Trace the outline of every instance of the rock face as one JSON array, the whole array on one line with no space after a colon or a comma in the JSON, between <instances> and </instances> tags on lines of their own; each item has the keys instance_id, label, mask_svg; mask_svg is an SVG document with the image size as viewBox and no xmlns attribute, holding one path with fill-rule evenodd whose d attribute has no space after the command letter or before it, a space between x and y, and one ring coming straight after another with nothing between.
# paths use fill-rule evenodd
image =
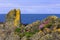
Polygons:
<instances>
[{"instance_id":1,"label":"rock face","mask_svg":"<svg viewBox=\"0 0 60 40\"><path fill-rule=\"evenodd\" d=\"M15 10L11 10L6 16L6 22L2 24L0 24L0 40L20 40L20 37L16 34L15 33L15 29L20 26L20 10L18 9L19 10L13 9Z\"/></svg>"},{"instance_id":2,"label":"rock face","mask_svg":"<svg viewBox=\"0 0 60 40\"><path fill-rule=\"evenodd\" d=\"M15 10L12 10L7 14L6 19L5 27L6 33L7 34L5 39L8 40L19 40L21 38L19 36L14 33L15 29L18 27L20 27L20 10L18 9L19 10L13 9Z\"/></svg>"},{"instance_id":3,"label":"rock face","mask_svg":"<svg viewBox=\"0 0 60 40\"><path fill-rule=\"evenodd\" d=\"M39 31L40 20L39 22L39 20L35 22L33 22L33 23L26 26L25 29L30 32L34 32L35 30L35 32Z\"/></svg>"},{"instance_id":4,"label":"rock face","mask_svg":"<svg viewBox=\"0 0 60 40\"><path fill-rule=\"evenodd\" d=\"M37 20L39 21L34 22L31 24L26 25L26 26L22 24L21 24L20 20L21 22L20 15L20 10L18 9L13 9L15 10L11 10L6 16L6 22L4 23L0 23L0 40L60 40L60 18L59 18L55 16L50 16L45 19L46 20L41 21Z\"/></svg>"},{"instance_id":5,"label":"rock face","mask_svg":"<svg viewBox=\"0 0 60 40\"><path fill-rule=\"evenodd\" d=\"M27 40L27 37L25 36L20 40Z\"/></svg>"},{"instance_id":6,"label":"rock face","mask_svg":"<svg viewBox=\"0 0 60 40\"><path fill-rule=\"evenodd\" d=\"M30 40L39 40L42 36L46 35L41 31L35 34L31 37L30 36Z\"/></svg>"},{"instance_id":7,"label":"rock face","mask_svg":"<svg viewBox=\"0 0 60 40\"><path fill-rule=\"evenodd\" d=\"M51 33L53 34L48 34L40 38L40 40L60 40L60 34L56 33Z\"/></svg>"},{"instance_id":8,"label":"rock face","mask_svg":"<svg viewBox=\"0 0 60 40\"><path fill-rule=\"evenodd\" d=\"M12 10L7 14L6 18L6 22L13 23L14 26L19 26L21 20L20 19L20 15L21 13L19 9L16 10L15 8L14 10Z\"/></svg>"},{"instance_id":9,"label":"rock face","mask_svg":"<svg viewBox=\"0 0 60 40\"><path fill-rule=\"evenodd\" d=\"M20 40L20 37L17 35L13 33L11 33L11 34L7 36L6 40Z\"/></svg>"}]
</instances>

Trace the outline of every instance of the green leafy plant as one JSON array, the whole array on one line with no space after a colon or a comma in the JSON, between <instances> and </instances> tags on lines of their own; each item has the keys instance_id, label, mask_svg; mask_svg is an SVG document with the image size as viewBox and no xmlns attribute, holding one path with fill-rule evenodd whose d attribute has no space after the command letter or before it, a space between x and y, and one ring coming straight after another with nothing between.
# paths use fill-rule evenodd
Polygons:
<instances>
[{"instance_id":1,"label":"green leafy plant","mask_svg":"<svg viewBox=\"0 0 60 40\"><path fill-rule=\"evenodd\" d=\"M50 28L52 25L52 23L48 23L50 24L46 24L45 27Z\"/></svg>"},{"instance_id":2,"label":"green leafy plant","mask_svg":"<svg viewBox=\"0 0 60 40\"><path fill-rule=\"evenodd\" d=\"M30 37L35 33L32 32L25 32L25 36Z\"/></svg>"},{"instance_id":3,"label":"green leafy plant","mask_svg":"<svg viewBox=\"0 0 60 40\"><path fill-rule=\"evenodd\" d=\"M20 32L21 29L20 28L16 28L15 32Z\"/></svg>"}]
</instances>

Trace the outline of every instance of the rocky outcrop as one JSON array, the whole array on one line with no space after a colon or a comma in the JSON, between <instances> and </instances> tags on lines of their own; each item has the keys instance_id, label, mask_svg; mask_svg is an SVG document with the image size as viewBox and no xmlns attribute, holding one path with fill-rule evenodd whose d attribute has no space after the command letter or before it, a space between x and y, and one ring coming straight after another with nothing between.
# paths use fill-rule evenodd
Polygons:
<instances>
[{"instance_id":1,"label":"rocky outcrop","mask_svg":"<svg viewBox=\"0 0 60 40\"><path fill-rule=\"evenodd\" d=\"M56 31L56 33L48 34L40 38L40 40L60 40L60 33L59 35Z\"/></svg>"},{"instance_id":2,"label":"rocky outcrop","mask_svg":"<svg viewBox=\"0 0 60 40\"><path fill-rule=\"evenodd\" d=\"M6 40L20 40L20 37L14 33L13 32L9 35L7 35Z\"/></svg>"},{"instance_id":3,"label":"rocky outcrop","mask_svg":"<svg viewBox=\"0 0 60 40\"><path fill-rule=\"evenodd\" d=\"M36 31L35 32L39 31L39 29L40 21L38 20L39 21L33 22L33 23L28 25L25 27L26 31L32 32Z\"/></svg>"},{"instance_id":4,"label":"rocky outcrop","mask_svg":"<svg viewBox=\"0 0 60 40\"><path fill-rule=\"evenodd\" d=\"M20 27L20 10L18 9L19 10L13 9L15 10L11 10L6 16L6 20L5 23L1 24L0 25L0 40L20 40L20 37L16 34L15 33L15 29L18 27Z\"/></svg>"},{"instance_id":5,"label":"rocky outcrop","mask_svg":"<svg viewBox=\"0 0 60 40\"><path fill-rule=\"evenodd\" d=\"M34 22L31 24L25 25L21 24L20 20L21 22L20 15L20 10L18 9L19 10L15 9L13 10L12 10L6 15L6 19L5 23L1 24L0 25L0 40L60 40L60 18L59 18L55 16L50 16L43 20L44 21L39 21L39 20L35 22Z\"/></svg>"},{"instance_id":6,"label":"rocky outcrop","mask_svg":"<svg viewBox=\"0 0 60 40\"><path fill-rule=\"evenodd\" d=\"M46 35L41 31L35 34L31 37L30 36L30 40L39 40L42 36Z\"/></svg>"},{"instance_id":7,"label":"rocky outcrop","mask_svg":"<svg viewBox=\"0 0 60 40\"><path fill-rule=\"evenodd\" d=\"M23 36L21 40L28 40L28 39L25 35L24 38Z\"/></svg>"},{"instance_id":8,"label":"rocky outcrop","mask_svg":"<svg viewBox=\"0 0 60 40\"><path fill-rule=\"evenodd\" d=\"M8 24L13 23L14 26L19 26L21 20L20 19L20 14L21 14L19 9L13 9L15 10L11 10L6 16L6 21Z\"/></svg>"}]
</instances>

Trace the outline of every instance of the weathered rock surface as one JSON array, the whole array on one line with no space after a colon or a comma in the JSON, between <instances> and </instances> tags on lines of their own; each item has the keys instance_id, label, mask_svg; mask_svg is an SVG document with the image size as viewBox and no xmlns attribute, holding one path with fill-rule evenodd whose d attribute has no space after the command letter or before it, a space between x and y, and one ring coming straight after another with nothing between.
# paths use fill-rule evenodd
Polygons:
<instances>
[{"instance_id":1,"label":"weathered rock surface","mask_svg":"<svg viewBox=\"0 0 60 40\"><path fill-rule=\"evenodd\" d=\"M20 20L21 22L20 15L20 10L18 9L19 10L13 9L15 10L11 10L6 16L6 20L5 23L1 24L0 25L0 40L60 40L60 18L59 18L55 16L50 16L48 17L44 20L40 22L39 20L35 22L34 22L31 24L26 25L26 26L22 24L21 24Z\"/></svg>"},{"instance_id":2,"label":"weathered rock surface","mask_svg":"<svg viewBox=\"0 0 60 40\"><path fill-rule=\"evenodd\" d=\"M46 35L41 31L35 34L31 37L30 36L30 40L39 40L42 36Z\"/></svg>"},{"instance_id":3,"label":"weathered rock surface","mask_svg":"<svg viewBox=\"0 0 60 40\"><path fill-rule=\"evenodd\" d=\"M21 40L27 40L27 37L25 35L24 38L23 36Z\"/></svg>"},{"instance_id":4,"label":"weathered rock surface","mask_svg":"<svg viewBox=\"0 0 60 40\"><path fill-rule=\"evenodd\" d=\"M39 22L39 20L35 22L33 22L33 23L26 26L25 29L29 31L30 32L34 32L35 30L35 32L39 31L40 20Z\"/></svg>"},{"instance_id":5,"label":"weathered rock surface","mask_svg":"<svg viewBox=\"0 0 60 40\"><path fill-rule=\"evenodd\" d=\"M10 35L7 35L6 40L20 40L20 37L12 32Z\"/></svg>"},{"instance_id":6,"label":"weathered rock surface","mask_svg":"<svg viewBox=\"0 0 60 40\"><path fill-rule=\"evenodd\" d=\"M13 23L14 26L19 26L21 20L20 19L20 14L21 14L19 9L13 9L15 10L11 10L6 16L6 22L8 22L8 24Z\"/></svg>"},{"instance_id":7,"label":"weathered rock surface","mask_svg":"<svg viewBox=\"0 0 60 40\"><path fill-rule=\"evenodd\" d=\"M0 25L0 40L20 40L20 38L16 33L15 35L15 30L18 26L19 28L20 20L20 10L19 10L13 9L15 10L11 10L6 16L6 20L5 23L1 24Z\"/></svg>"},{"instance_id":8,"label":"weathered rock surface","mask_svg":"<svg viewBox=\"0 0 60 40\"><path fill-rule=\"evenodd\" d=\"M60 34L54 33L52 34L48 34L40 38L40 40L60 40Z\"/></svg>"}]
</instances>

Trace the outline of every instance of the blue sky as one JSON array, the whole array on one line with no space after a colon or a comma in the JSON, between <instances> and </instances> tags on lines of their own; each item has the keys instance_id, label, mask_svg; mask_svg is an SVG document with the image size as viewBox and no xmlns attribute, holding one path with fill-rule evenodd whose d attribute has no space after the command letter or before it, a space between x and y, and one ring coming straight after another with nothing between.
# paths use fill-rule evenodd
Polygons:
<instances>
[{"instance_id":1,"label":"blue sky","mask_svg":"<svg viewBox=\"0 0 60 40\"><path fill-rule=\"evenodd\" d=\"M54 13L52 14L57 14L58 13L59 15L60 11L60 0L0 0L0 14L4 14L8 13L11 9L16 9L14 8L19 9L20 9L22 14L39 14L43 13L44 14L45 13L50 14Z\"/></svg>"}]
</instances>

